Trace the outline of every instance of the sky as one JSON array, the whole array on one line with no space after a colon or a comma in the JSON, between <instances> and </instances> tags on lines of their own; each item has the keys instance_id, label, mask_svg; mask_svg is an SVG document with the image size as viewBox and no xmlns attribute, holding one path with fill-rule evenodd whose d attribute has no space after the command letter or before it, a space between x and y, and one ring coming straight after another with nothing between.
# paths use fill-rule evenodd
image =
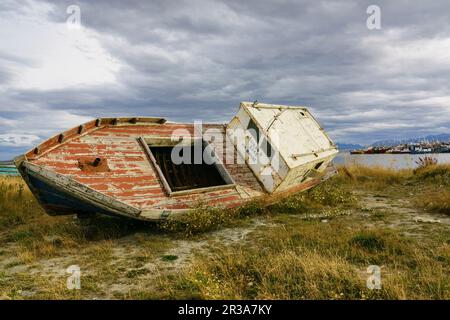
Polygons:
<instances>
[{"instance_id":1,"label":"sky","mask_svg":"<svg viewBox=\"0 0 450 320\"><path fill-rule=\"evenodd\" d=\"M450 132L450 4L447 0L425 1L300 1L275 0L179 1L102 1L20 1L1 0L0 5L0 160L10 159L57 133L97 117L132 116L161 116L173 121L193 121L228 122L237 110L240 101L259 101L269 103L308 106L335 142L367 144L382 139L398 139ZM369 28L367 22L374 16L366 11L371 4L380 8L380 28Z\"/></svg>"}]
</instances>

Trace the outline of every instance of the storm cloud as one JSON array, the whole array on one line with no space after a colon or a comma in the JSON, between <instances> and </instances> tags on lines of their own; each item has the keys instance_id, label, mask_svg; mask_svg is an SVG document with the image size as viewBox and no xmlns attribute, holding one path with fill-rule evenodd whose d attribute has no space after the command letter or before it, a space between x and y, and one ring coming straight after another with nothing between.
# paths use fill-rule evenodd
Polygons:
<instances>
[{"instance_id":1,"label":"storm cloud","mask_svg":"<svg viewBox=\"0 0 450 320\"><path fill-rule=\"evenodd\" d=\"M5 1L0 6L0 135L0 158L12 157L18 148L10 148L11 141L21 141L24 148L59 131L95 117L127 115L162 116L175 121L191 121L197 119L224 123L234 114L240 101L257 101L308 106L335 141L366 144L379 139L400 138L450 132L450 4L446 1L141 1L26 1L19 3ZM381 8L381 30L369 30L366 25L367 7L373 3ZM70 4L80 6L81 28L71 29L67 27L67 8Z\"/></svg>"}]
</instances>

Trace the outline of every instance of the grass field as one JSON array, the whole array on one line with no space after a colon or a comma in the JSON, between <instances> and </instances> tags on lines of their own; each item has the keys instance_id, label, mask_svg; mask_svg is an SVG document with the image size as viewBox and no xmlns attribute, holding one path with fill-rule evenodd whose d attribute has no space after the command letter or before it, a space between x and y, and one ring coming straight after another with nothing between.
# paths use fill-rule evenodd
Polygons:
<instances>
[{"instance_id":1,"label":"grass field","mask_svg":"<svg viewBox=\"0 0 450 320\"><path fill-rule=\"evenodd\" d=\"M238 210L214 210L200 207L183 217L160 224L146 224L103 217L81 221L71 216L53 217L45 215L20 177L0 177L0 299L153 299L157 298L244 299L450 299L450 167L433 165L416 170L393 171L388 169L356 167L340 168L338 176L312 190L298 194L275 204L262 201L251 203ZM81 290L69 290L66 285L69 274L65 270L72 265L79 266L81 273ZM381 271L381 289L370 290L367 286L369 265L377 265Z\"/></svg>"}]
</instances>

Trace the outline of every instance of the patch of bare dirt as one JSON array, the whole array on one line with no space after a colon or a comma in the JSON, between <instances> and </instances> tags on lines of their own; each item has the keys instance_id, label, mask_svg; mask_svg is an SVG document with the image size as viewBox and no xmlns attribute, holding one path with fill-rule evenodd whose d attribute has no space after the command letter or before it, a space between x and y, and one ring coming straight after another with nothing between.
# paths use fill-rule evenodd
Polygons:
<instances>
[{"instance_id":1,"label":"patch of bare dirt","mask_svg":"<svg viewBox=\"0 0 450 320\"><path fill-rule=\"evenodd\" d=\"M420 208L416 207L411 199L412 195L408 194L403 197L388 197L374 193L364 192L359 192L360 202L364 212L367 212L367 215L382 214L382 218L376 224L381 224L388 228L399 230L405 235L412 236L419 238L425 238L433 235L429 229L436 228L448 228L450 225L450 216L442 214L426 212Z\"/></svg>"}]
</instances>

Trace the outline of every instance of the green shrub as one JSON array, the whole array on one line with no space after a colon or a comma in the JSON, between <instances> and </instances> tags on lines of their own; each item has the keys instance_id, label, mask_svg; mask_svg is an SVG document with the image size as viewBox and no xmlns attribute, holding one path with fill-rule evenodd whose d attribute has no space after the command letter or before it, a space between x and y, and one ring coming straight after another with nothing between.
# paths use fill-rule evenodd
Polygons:
<instances>
[{"instance_id":1,"label":"green shrub","mask_svg":"<svg viewBox=\"0 0 450 320\"><path fill-rule=\"evenodd\" d=\"M367 250L372 252L377 251L383 250L385 247L385 243L383 239L377 235L372 234L368 233L362 233L355 236L350 240L350 244Z\"/></svg>"}]
</instances>

